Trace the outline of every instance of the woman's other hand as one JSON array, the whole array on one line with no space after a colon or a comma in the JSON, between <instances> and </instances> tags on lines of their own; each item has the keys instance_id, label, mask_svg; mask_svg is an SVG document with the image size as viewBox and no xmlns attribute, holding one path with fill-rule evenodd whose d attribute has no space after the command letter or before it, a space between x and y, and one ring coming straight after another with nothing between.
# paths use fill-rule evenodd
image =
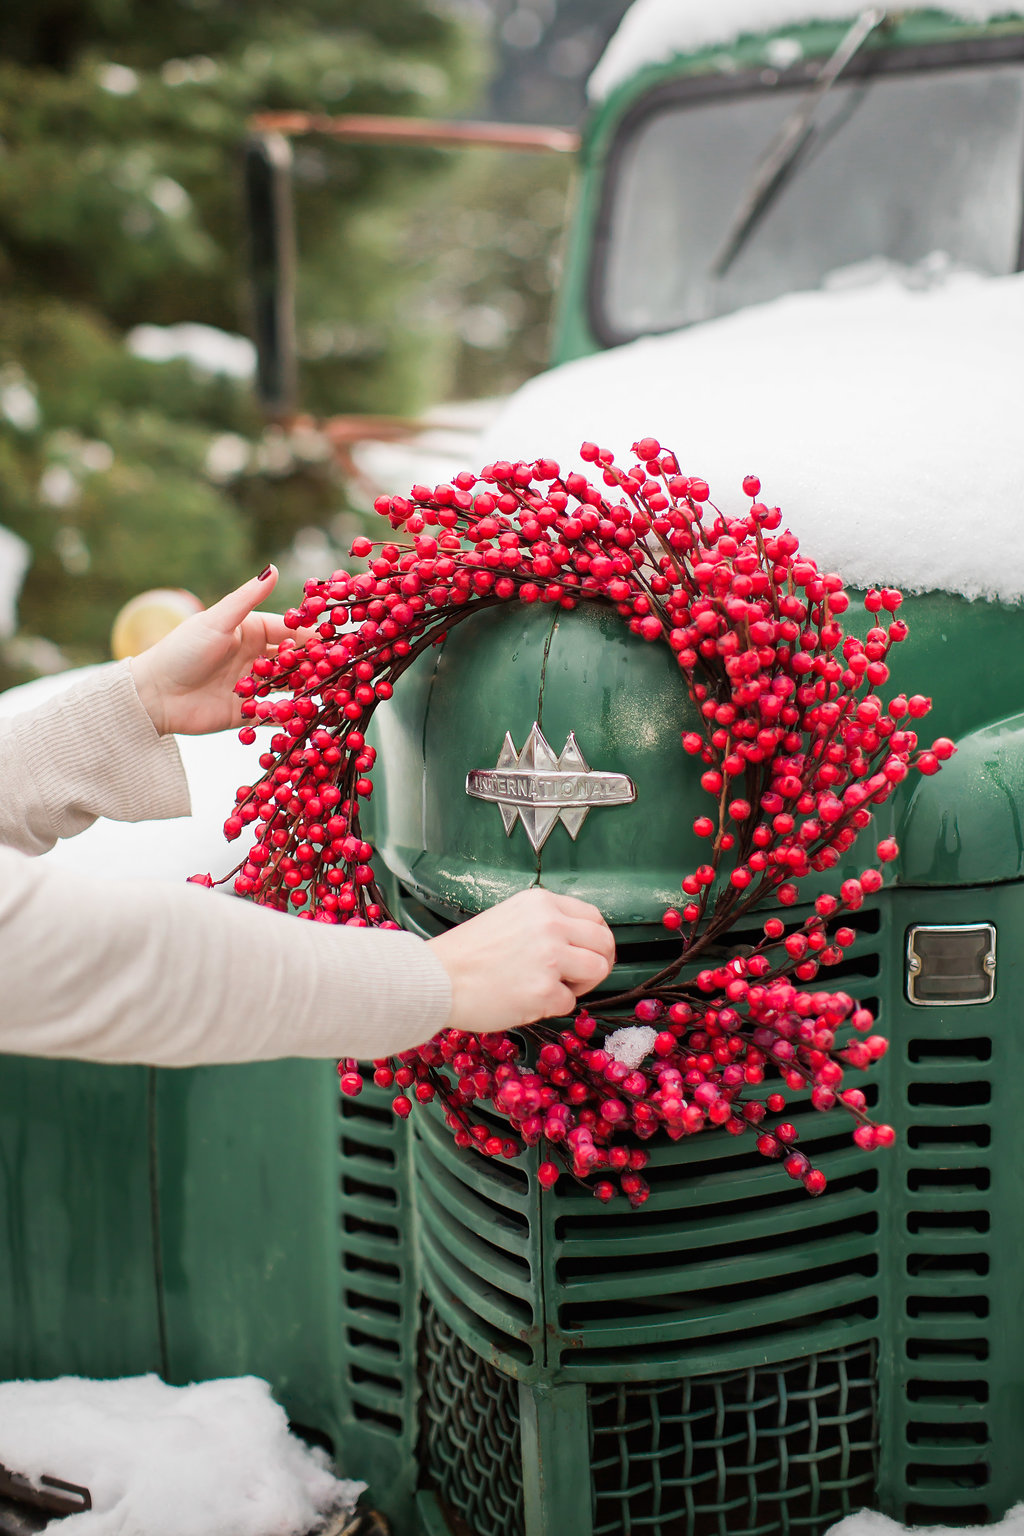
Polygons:
<instances>
[{"instance_id":1,"label":"woman's other hand","mask_svg":"<svg viewBox=\"0 0 1024 1536\"><path fill-rule=\"evenodd\" d=\"M204 611L191 616L152 647L130 660L138 694L160 734L201 734L241 725L240 700L234 693L235 684L260 654L273 653L284 640L296 640L295 632L287 629L280 615L253 611L273 590L279 576L272 565Z\"/></svg>"}]
</instances>

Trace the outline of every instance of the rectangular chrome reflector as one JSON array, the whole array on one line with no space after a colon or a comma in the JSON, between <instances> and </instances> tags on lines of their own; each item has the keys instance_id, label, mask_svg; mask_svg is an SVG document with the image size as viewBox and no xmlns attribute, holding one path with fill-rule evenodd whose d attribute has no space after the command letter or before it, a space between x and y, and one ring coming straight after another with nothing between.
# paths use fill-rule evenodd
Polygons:
<instances>
[{"instance_id":1,"label":"rectangular chrome reflector","mask_svg":"<svg viewBox=\"0 0 1024 1536\"><path fill-rule=\"evenodd\" d=\"M989 1002L994 997L996 962L996 929L991 923L978 925L912 926L907 932L907 995L911 1003L923 1006L957 1006Z\"/></svg>"}]
</instances>

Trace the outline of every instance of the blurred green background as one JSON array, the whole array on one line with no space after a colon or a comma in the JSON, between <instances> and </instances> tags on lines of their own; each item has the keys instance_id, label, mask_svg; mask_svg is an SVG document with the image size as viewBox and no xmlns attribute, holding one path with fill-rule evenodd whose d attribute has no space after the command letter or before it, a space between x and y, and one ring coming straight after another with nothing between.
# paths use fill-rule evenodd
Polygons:
<instances>
[{"instance_id":1,"label":"blurred green background","mask_svg":"<svg viewBox=\"0 0 1024 1536\"><path fill-rule=\"evenodd\" d=\"M622 0L246 0L25 0L0 15L0 561L9 593L18 571L17 534L30 558L13 628L0 639L0 686L107 655L111 622L125 601L148 587L187 587L206 602L274 558L284 569L283 602L306 574L310 551L340 563L375 489L314 425L286 431L263 421L252 397L240 159L247 117L272 109L577 121L587 72L626 4ZM443 402L503 394L545 364L549 313L571 170L568 157L360 146L307 137L294 141L301 407L316 417L350 412L410 415Z\"/></svg>"}]
</instances>

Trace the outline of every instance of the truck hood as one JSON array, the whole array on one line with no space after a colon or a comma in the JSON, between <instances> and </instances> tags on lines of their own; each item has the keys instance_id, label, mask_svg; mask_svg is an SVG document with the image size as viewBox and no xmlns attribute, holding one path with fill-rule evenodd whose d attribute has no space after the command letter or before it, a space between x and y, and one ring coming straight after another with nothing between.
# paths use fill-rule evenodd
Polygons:
<instances>
[{"instance_id":1,"label":"truck hood","mask_svg":"<svg viewBox=\"0 0 1024 1536\"><path fill-rule=\"evenodd\" d=\"M682 471L708 479L715 502L727 512L745 507L740 480L749 472L761 476L763 497L778 505L809 555L856 587L885 582L912 591L938 590L1017 603L1024 594L1024 274L995 278L955 273L926 288L908 286L908 274L876 269L838 274L827 290L796 294L671 334L649 338L556 368L526 384L499 414L478 445L481 460L555 457L565 468L580 467L579 445L589 438L625 460L634 439L652 434L678 454Z\"/></svg>"}]
</instances>

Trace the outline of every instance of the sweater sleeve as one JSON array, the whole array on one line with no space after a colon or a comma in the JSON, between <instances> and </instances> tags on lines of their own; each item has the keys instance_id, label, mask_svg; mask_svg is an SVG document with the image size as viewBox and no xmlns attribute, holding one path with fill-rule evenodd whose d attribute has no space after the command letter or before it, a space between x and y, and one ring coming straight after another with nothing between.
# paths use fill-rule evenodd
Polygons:
<instances>
[{"instance_id":1,"label":"sweater sleeve","mask_svg":"<svg viewBox=\"0 0 1024 1536\"><path fill-rule=\"evenodd\" d=\"M46 852L58 838L70 837L86 829L99 815L125 822L188 816L190 807L187 783L174 737L159 735L136 692L128 661L100 667L65 693L25 713L0 720L0 843L32 855Z\"/></svg>"},{"instance_id":2,"label":"sweater sleeve","mask_svg":"<svg viewBox=\"0 0 1024 1536\"><path fill-rule=\"evenodd\" d=\"M427 1040L443 1026L452 1005L449 977L426 943L410 933L340 927L299 920L191 885L101 881L38 864L9 849L0 848L0 955L5 985L0 1017L0 1052L101 1061L176 1066L276 1059L289 1056L374 1058L394 1054Z\"/></svg>"}]
</instances>

